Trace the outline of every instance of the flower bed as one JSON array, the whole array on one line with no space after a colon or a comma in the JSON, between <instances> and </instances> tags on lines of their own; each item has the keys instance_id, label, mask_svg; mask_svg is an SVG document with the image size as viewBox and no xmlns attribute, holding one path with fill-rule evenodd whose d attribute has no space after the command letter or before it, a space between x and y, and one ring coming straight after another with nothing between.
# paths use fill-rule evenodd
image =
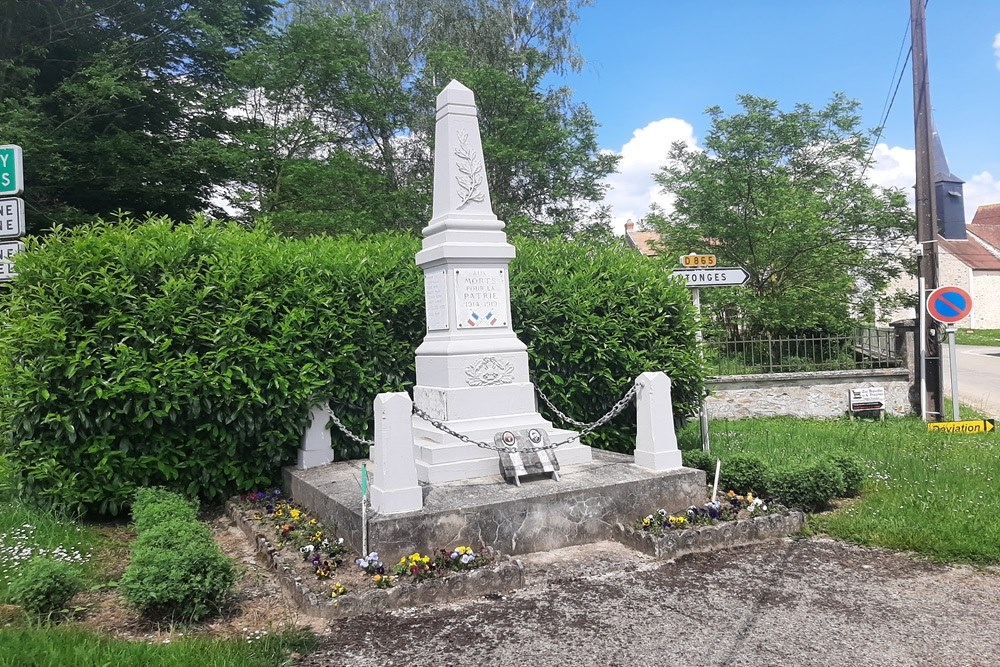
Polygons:
<instances>
[{"instance_id":1,"label":"flower bed","mask_svg":"<svg viewBox=\"0 0 1000 667\"><path fill-rule=\"evenodd\" d=\"M227 502L227 513L254 545L257 550L277 572L280 583L305 613L325 618L336 618L409 606L416 606L464 597L502 593L523 586L523 574L519 561L501 558L489 548L476 550L464 545L427 555L416 553L405 556L393 567L383 563L377 551L357 558L349 554L342 539L335 536L304 510L274 494L252 494Z\"/></svg>"},{"instance_id":2,"label":"flower bed","mask_svg":"<svg viewBox=\"0 0 1000 667\"><path fill-rule=\"evenodd\" d=\"M670 514L662 509L639 519L631 526L618 525L615 535L621 543L659 558L675 558L686 554L742 546L785 537L800 531L805 521L804 512L790 511L778 505L768 505L761 499L729 492L722 500L707 503L701 507L692 506L684 513Z\"/></svg>"}]
</instances>

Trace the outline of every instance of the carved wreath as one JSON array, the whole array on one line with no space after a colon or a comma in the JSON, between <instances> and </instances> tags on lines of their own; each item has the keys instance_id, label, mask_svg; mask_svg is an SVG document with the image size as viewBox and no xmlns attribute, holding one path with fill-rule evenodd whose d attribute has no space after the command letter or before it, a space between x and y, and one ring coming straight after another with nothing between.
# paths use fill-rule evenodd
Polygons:
<instances>
[{"instance_id":1,"label":"carved wreath","mask_svg":"<svg viewBox=\"0 0 1000 667\"><path fill-rule=\"evenodd\" d=\"M481 386L510 384L513 379L513 365L509 362L502 361L496 357L491 356L480 359L465 370L468 386Z\"/></svg>"},{"instance_id":2,"label":"carved wreath","mask_svg":"<svg viewBox=\"0 0 1000 667\"><path fill-rule=\"evenodd\" d=\"M454 152L457 159L457 167L459 172L456 176L458 187L458 196L460 200L458 208L462 208L470 202L484 202L484 194L481 189L484 183L483 165L477 153L469 149L468 144L469 134L464 129L457 132L458 144Z\"/></svg>"}]
</instances>

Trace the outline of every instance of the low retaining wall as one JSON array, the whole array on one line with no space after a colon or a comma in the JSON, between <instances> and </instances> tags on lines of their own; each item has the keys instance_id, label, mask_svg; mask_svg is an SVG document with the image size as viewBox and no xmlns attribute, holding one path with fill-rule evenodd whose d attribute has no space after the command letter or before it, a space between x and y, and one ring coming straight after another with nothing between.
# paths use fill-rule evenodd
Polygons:
<instances>
[{"instance_id":1,"label":"low retaining wall","mask_svg":"<svg viewBox=\"0 0 1000 667\"><path fill-rule=\"evenodd\" d=\"M433 604L463 598L506 593L525 585L522 565L519 561L507 558L492 566L417 583L402 583L387 589L373 589L352 593L332 599L319 595L298 575L289 559L263 535L235 502L229 501L226 506L228 516L253 544L259 556L263 557L271 568L275 570L282 589L292 597L301 611L310 616L328 619L334 619L385 611L391 609Z\"/></svg>"},{"instance_id":2,"label":"low retaining wall","mask_svg":"<svg viewBox=\"0 0 1000 667\"><path fill-rule=\"evenodd\" d=\"M899 416L910 414L909 385L909 371L904 368L888 369L856 370L763 374L715 377L705 380L710 394L705 403L710 419L734 419L769 416L792 416L806 418L830 418L843 416L848 410L848 389L862 387L884 387L887 414Z\"/></svg>"},{"instance_id":3,"label":"low retaining wall","mask_svg":"<svg viewBox=\"0 0 1000 667\"><path fill-rule=\"evenodd\" d=\"M797 510L783 513L763 516L680 530L667 530L660 537L633 527L618 525L615 536L617 540L628 546L657 558L675 558L688 554L744 546L786 537L800 531L805 523L805 514Z\"/></svg>"}]
</instances>

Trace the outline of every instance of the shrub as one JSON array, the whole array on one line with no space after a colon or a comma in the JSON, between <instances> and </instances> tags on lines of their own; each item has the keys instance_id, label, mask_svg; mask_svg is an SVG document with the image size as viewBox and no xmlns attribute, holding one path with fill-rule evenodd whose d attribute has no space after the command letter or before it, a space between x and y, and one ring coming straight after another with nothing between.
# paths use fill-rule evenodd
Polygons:
<instances>
[{"instance_id":1,"label":"shrub","mask_svg":"<svg viewBox=\"0 0 1000 667\"><path fill-rule=\"evenodd\" d=\"M686 450L682 451L682 461L684 466L705 471L709 476L708 480L711 484L715 472L716 458L709 453L699 449L695 450Z\"/></svg>"},{"instance_id":2,"label":"shrub","mask_svg":"<svg viewBox=\"0 0 1000 667\"><path fill-rule=\"evenodd\" d=\"M761 459L751 454L736 454L723 460L721 468L721 478L720 487L726 490L733 490L739 494L753 493L757 495L766 494L766 484L767 468Z\"/></svg>"},{"instance_id":3,"label":"shrub","mask_svg":"<svg viewBox=\"0 0 1000 667\"><path fill-rule=\"evenodd\" d=\"M200 542L206 544L212 543L212 537L210 529L204 524L198 521L179 519L169 519L150 527L139 533L134 543L135 549L140 550L146 547L161 549L173 549L192 542Z\"/></svg>"},{"instance_id":4,"label":"shrub","mask_svg":"<svg viewBox=\"0 0 1000 667\"><path fill-rule=\"evenodd\" d=\"M835 464L840 470L844 479L844 488L841 494L844 497L856 497L860 495L862 490L865 474L865 468L863 462L857 457L845 452L835 452L826 457Z\"/></svg>"},{"instance_id":5,"label":"shrub","mask_svg":"<svg viewBox=\"0 0 1000 667\"><path fill-rule=\"evenodd\" d=\"M372 400L378 392L407 390L414 383L414 350L425 334L421 272L413 261L420 242L408 236L280 238L262 226L252 231L198 221L187 226L156 218L140 223L128 220L55 231L43 244L31 238L18 258L16 288L4 295L7 325L0 330L0 430L12 438L4 445L21 486L36 498L76 509L118 514L139 486L159 485L207 500L274 484L282 466L291 463L312 403L328 397L345 426L363 437L373 437ZM694 313L688 292L654 262L622 247L518 240L518 256L511 267L511 299L515 328L527 346L538 385L566 414L584 421L602 416L645 370L663 370L671 376L677 414L692 411L700 391L701 364L694 341ZM586 441L595 446L630 452L636 430L633 406ZM334 453L339 460L367 457L367 449L334 431Z\"/></svg>"},{"instance_id":6,"label":"shrub","mask_svg":"<svg viewBox=\"0 0 1000 667\"><path fill-rule=\"evenodd\" d=\"M176 493L160 488L140 488L136 493L132 508L133 523L137 532L141 533L162 523L180 520L188 522L193 522L197 520L197 501L191 501Z\"/></svg>"},{"instance_id":7,"label":"shrub","mask_svg":"<svg viewBox=\"0 0 1000 667\"><path fill-rule=\"evenodd\" d=\"M119 589L125 600L145 615L152 618L167 618L188 621L196 621L218 611L228 598L237 578L237 573L233 562L218 550L214 542L195 539L175 544L166 549L150 538L145 543L133 545L131 560L120 581Z\"/></svg>"},{"instance_id":8,"label":"shrub","mask_svg":"<svg viewBox=\"0 0 1000 667\"><path fill-rule=\"evenodd\" d=\"M17 577L10 583L8 588L10 599L30 613L44 616L62 610L66 605L82 588L82 580L72 565L65 562L42 557L37 557L27 562L19 569Z\"/></svg>"},{"instance_id":9,"label":"shrub","mask_svg":"<svg viewBox=\"0 0 1000 667\"><path fill-rule=\"evenodd\" d=\"M844 489L844 478L839 468L827 458L815 462L776 469L771 472L767 485L768 491L772 498L788 506L810 511L816 511L823 508L833 499L841 495Z\"/></svg>"}]
</instances>

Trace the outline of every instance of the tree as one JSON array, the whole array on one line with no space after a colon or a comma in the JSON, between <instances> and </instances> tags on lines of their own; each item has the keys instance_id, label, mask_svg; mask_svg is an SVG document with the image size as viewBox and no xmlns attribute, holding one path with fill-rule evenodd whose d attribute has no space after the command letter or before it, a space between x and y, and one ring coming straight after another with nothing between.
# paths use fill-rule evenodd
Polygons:
<instances>
[{"instance_id":1,"label":"tree","mask_svg":"<svg viewBox=\"0 0 1000 667\"><path fill-rule=\"evenodd\" d=\"M751 276L746 289L705 290L706 305L731 334L776 335L807 331L835 332L872 313L873 304L902 268L895 252L913 232L913 219L902 192L873 186L863 178L870 159L871 137L859 129L858 104L838 93L821 110L802 103L789 112L781 111L775 101L748 95L738 97L741 112L726 116L718 106L707 110L712 122L703 151L675 143L656 179L666 192L676 195L676 210L670 215L652 215L650 221L672 253L709 252L717 255L721 264L743 266Z\"/></svg>"},{"instance_id":2,"label":"tree","mask_svg":"<svg viewBox=\"0 0 1000 667\"><path fill-rule=\"evenodd\" d=\"M56 223L71 224L120 209L167 214L181 219L208 207L211 190L225 166L218 139L227 127L225 64L247 45L272 15L274 0L37 0L13 3L15 8L4 12L0 56L0 129L4 141L23 146L29 231L38 232Z\"/></svg>"}]
</instances>

